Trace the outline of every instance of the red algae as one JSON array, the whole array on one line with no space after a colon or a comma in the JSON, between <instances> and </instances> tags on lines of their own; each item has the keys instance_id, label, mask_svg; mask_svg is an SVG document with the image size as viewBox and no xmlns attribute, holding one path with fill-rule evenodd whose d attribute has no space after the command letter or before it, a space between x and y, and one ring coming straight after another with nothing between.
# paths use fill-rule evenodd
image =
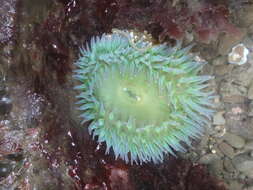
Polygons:
<instances>
[{"instance_id":1,"label":"red algae","mask_svg":"<svg viewBox=\"0 0 253 190\"><path fill-rule=\"evenodd\" d=\"M127 1L121 0L119 4L120 6L117 16L114 22L118 27L125 27L125 25L142 30L149 30L153 35L155 34L159 36L153 36L163 41L167 38L177 39L181 39L185 36L186 32L192 32L195 36L196 40L198 40L203 43L209 43L216 40L221 33L225 32L230 33L237 34L241 31L229 21L229 10L225 4L217 4L211 3L207 1L198 2L184 1L174 4L170 1L155 1L148 4L142 5L144 4L139 5L131 1ZM125 18L125 22L120 22Z\"/></svg>"},{"instance_id":2,"label":"red algae","mask_svg":"<svg viewBox=\"0 0 253 190\"><path fill-rule=\"evenodd\" d=\"M186 160L177 159L171 158L173 159L167 160L164 164L157 166L143 166L135 167L132 172L131 177L135 179L135 188L138 189L142 188L153 189L179 190L200 190L198 189L204 190L208 190L212 189L219 190L226 190L223 182L212 177L208 174L206 166L201 165L199 164L195 164L191 162Z\"/></svg>"}]
</instances>

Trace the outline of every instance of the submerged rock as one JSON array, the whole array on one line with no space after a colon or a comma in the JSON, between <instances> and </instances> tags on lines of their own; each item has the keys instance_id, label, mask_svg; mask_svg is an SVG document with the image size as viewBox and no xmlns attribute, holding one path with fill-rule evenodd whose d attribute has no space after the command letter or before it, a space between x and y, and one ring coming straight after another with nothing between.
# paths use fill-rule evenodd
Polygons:
<instances>
[{"instance_id":1,"label":"submerged rock","mask_svg":"<svg viewBox=\"0 0 253 190\"><path fill-rule=\"evenodd\" d=\"M243 155L239 155L235 157L234 157L232 161L236 169L241 172L248 174L251 171L253 171L253 162L252 158L249 157L249 156L242 154Z\"/></svg>"},{"instance_id":2,"label":"submerged rock","mask_svg":"<svg viewBox=\"0 0 253 190\"><path fill-rule=\"evenodd\" d=\"M223 137L224 140L230 145L235 148L242 148L245 144L245 140L241 137L237 135L230 133L227 132Z\"/></svg>"}]
</instances>

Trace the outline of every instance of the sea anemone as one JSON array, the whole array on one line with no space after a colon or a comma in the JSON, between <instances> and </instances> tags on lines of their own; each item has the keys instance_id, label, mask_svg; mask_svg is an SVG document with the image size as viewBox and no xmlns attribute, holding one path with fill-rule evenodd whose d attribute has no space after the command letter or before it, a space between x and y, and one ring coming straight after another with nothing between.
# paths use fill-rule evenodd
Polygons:
<instances>
[{"instance_id":1,"label":"sea anemone","mask_svg":"<svg viewBox=\"0 0 253 190\"><path fill-rule=\"evenodd\" d=\"M140 164L144 162L152 161L157 163L162 161L166 153L170 153L175 156L175 151L180 151L184 153L185 149L181 142L187 143L190 147L191 140L200 136L209 122L213 113L212 107L213 92L207 90L208 82L212 77L210 76L198 76L198 72L202 69L203 63L194 61L193 56L189 54L190 46L182 49L180 43L174 47L170 47L165 44L153 45L143 37L139 37L132 32L128 31L114 30L113 34L105 34L100 37L93 37L90 43L85 48L81 48L81 54L79 59L76 63L77 67L74 77L80 81L81 85L74 87L82 92L77 96L79 107L82 113L83 123L87 121L89 132L94 138L97 137L97 142L106 142L106 154L113 150L116 159L119 157L127 162Z\"/></svg>"}]
</instances>

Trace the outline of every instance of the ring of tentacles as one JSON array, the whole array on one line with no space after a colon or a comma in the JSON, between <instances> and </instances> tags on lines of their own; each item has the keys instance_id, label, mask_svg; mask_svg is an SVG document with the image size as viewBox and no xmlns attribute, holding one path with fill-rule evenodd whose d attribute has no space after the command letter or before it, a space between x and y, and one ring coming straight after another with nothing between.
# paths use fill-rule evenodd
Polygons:
<instances>
[{"instance_id":1,"label":"ring of tentacles","mask_svg":"<svg viewBox=\"0 0 253 190\"><path fill-rule=\"evenodd\" d=\"M87 123L90 134L100 142L106 142L106 153L113 152L116 158L119 157L127 162L134 163L139 163L152 161L156 163L161 162L167 153L175 155L176 151L185 151L185 147L181 143L191 145L191 140L200 136L211 118L213 111L211 108L214 95L209 89L208 81L213 77L209 76L201 76L198 74L204 63L194 61L193 56L189 54L190 46L182 49L180 44L174 47L170 47L165 44L152 45L150 48L145 49L148 43L141 39L134 44L142 49L146 51L139 51L131 45L128 38L123 35L116 33L112 34L105 34L100 37L93 37L86 47L81 49L81 54L79 59L76 63L77 67L74 77L81 82L76 88L81 92L77 97L83 123Z\"/></svg>"}]
</instances>

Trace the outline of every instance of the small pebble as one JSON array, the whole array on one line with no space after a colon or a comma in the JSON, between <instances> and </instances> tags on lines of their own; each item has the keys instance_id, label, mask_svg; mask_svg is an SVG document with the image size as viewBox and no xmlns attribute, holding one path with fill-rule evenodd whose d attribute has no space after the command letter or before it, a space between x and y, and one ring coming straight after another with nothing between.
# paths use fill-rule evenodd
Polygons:
<instances>
[{"instance_id":1,"label":"small pebble","mask_svg":"<svg viewBox=\"0 0 253 190\"><path fill-rule=\"evenodd\" d=\"M242 155L238 155L234 157L232 161L233 163L233 164L237 170L246 174L247 175L249 175L248 171L249 172L253 171L253 160L250 156L243 154Z\"/></svg>"},{"instance_id":2,"label":"small pebble","mask_svg":"<svg viewBox=\"0 0 253 190\"><path fill-rule=\"evenodd\" d=\"M241 137L237 135L236 135L228 132L224 134L223 139L230 145L235 148L241 149L240 148L244 147L245 143L245 140Z\"/></svg>"},{"instance_id":3,"label":"small pebble","mask_svg":"<svg viewBox=\"0 0 253 190\"><path fill-rule=\"evenodd\" d=\"M229 186L229 190L241 190L243 186L243 184L242 184L237 181L234 180L230 182Z\"/></svg>"},{"instance_id":4,"label":"small pebble","mask_svg":"<svg viewBox=\"0 0 253 190\"><path fill-rule=\"evenodd\" d=\"M226 63L226 57L224 56L220 56L216 58L212 61L212 63L213 65L218 66L222 65Z\"/></svg>"},{"instance_id":5,"label":"small pebble","mask_svg":"<svg viewBox=\"0 0 253 190\"><path fill-rule=\"evenodd\" d=\"M223 160L219 159L215 160L212 160L214 161L209 164L209 165L211 173L215 174L213 175L221 176L223 172L222 173L223 169Z\"/></svg>"},{"instance_id":6,"label":"small pebble","mask_svg":"<svg viewBox=\"0 0 253 190\"><path fill-rule=\"evenodd\" d=\"M214 152L215 150L215 154L219 156L220 158L224 157L224 153L219 149L217 144L214 144L212 149L211 152Z\"/></svg>"},{"instance_id":7,"label":"small pebble","mask_svg":"<svg viewBox=\"0 0 253 190\"><path fill-rule=\"evenodd\" d=\"M5 177L7 177L10 173L12 169L12 167L13 167L11 163L1 163L0 161L0 178ZM0 188L1 190L1 185Z\"/></svg>"},{"instance_id":8,"label":"small pebble","mask_svg":"<svg viewBox=\"0 0 253 190\"><path fill-rule=\"evenodd\" d=\"M224 112L225 111L221 111L216 113L215 114L213 117L213 124L216 125L225 125L226 122L223 116Z\"/></svg>"},{"instance_id":9,"label":"small pebble","mask_svg":"<svg viewBox=\"0 0 253 190\"><path fill-rule=\"evenodd\" d=\"M224 167L227 172L235 172L236 169L235 168L232 163L231 159L227 158L225 158L224 161Z\"/></svg>"},{"instance_id":10,"label":"small pebble","mask_svg":"<svg viewBox=\"0 0 253 190\"><path fill-rule=\"evenodd\" d=\"M218 147L223 154L230 158L233 158L235 155L234 149L229 145L227 143L223 142L219 144Z\"/></svg>"},{"instance_id":11,"label":"small pebble","mask_svg":"<svg viewBox=\"0 0 253 190\"><path fill-rule=\"evenodd\" d=\"M12 106L12 105L0 100L0 115L8 114L11 110Z\"/></svg>"},{"instance_id":12,"label":"small pebble","mask_svg":"<svg viewBox=\"0 0 253 190\"><path fill-rule=\"evenodd\" d=\"M250 153L250 156L253 157L253 149Z\"/></svg>"},{"instance_id":13,"label":"small pebble","mask_svg":"<svg viewBox=\"0 0 253 190\"><path fill-rule=\"evenodd\" d=\"M247 55L249 54L249 50L243 45L245 44L239 44L235 46L234 46L228 56L228 62L232 64L241 65L245 64L247 61Z\"/></svg>"},{"instance_id":14,"label":"small pebble","mask_svg":"<svg viewBox=\"0 0 253 190\"><path fill-rule=\"evenodd\" d=\"M199 163L204 164L208 164L214 161L215 160L219 159L218 155L210 153L208 154L207 154L201 157L199 161Z\"/></svg>"},{"instance_id":15,"label":"small pebble","mask_svg":"<svg viewBox=\"0 0 253 190\"><path fill-rule=\"evenodd\" d=\"M220 137L224 136L225 132L226 134L226 130L225 126L224 126L219 125L215 126L214 130L217 132L213 135L216 137Z\"/></svg>"},{"instance_id":16,"label":"small pebble","mask_svg":"<svg viewBox=\"0 0 253 190\"><path fill-rule=\"evenodd\" d=\"M251 141L249 141L246 143L244 148L247 150L253 150L253 140Z\"/></svg>"},{"instance_id":17,"label":"small pebble","mask_svg":"<svg viewBox=\"0 0 253 190\"><path fill-rule=\"evenodd\" d=\"M247 95L248 99L251 99L252 101L253 97L253 83L251 83L248 90L248 94Z\"/></svg>"}]
</instances>

